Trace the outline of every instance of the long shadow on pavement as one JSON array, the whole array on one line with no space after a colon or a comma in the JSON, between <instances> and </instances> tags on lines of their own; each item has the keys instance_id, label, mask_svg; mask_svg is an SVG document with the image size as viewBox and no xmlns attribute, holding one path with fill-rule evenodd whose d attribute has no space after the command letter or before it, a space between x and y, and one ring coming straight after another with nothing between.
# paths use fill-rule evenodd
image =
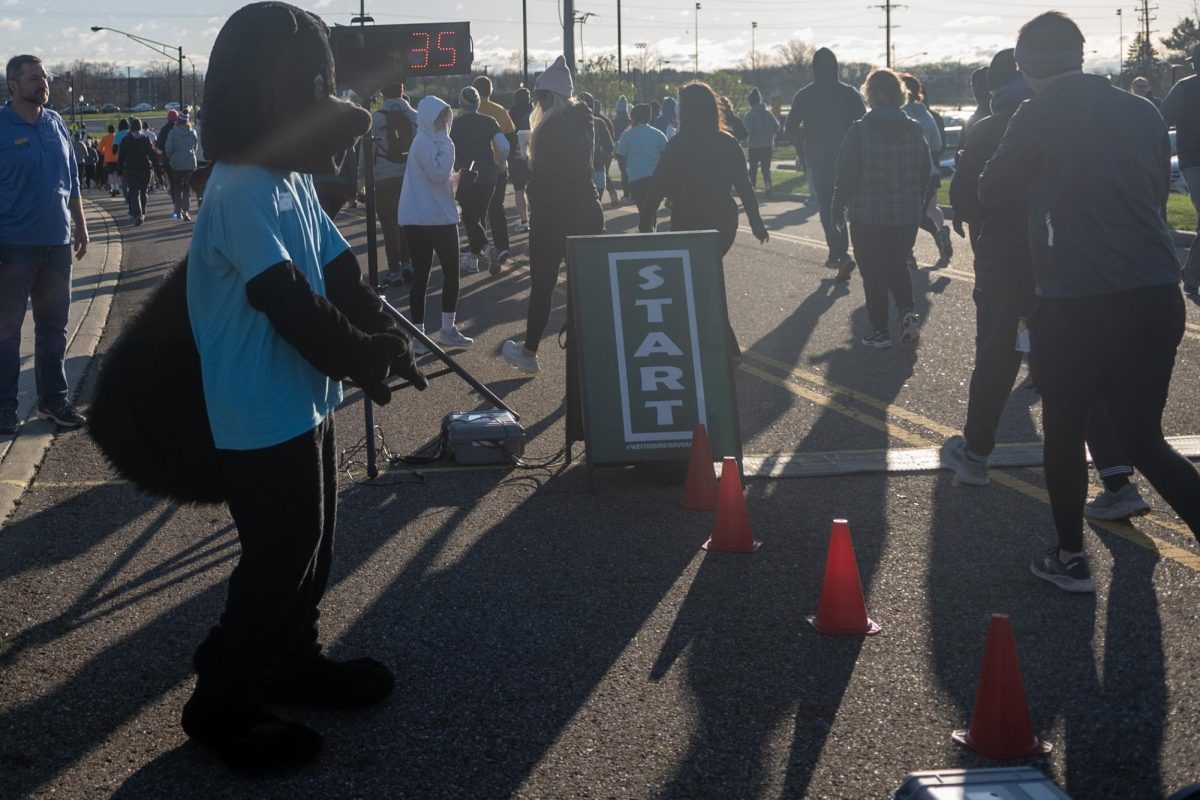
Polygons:
<instances>
[{"instance_id":1,"label":"long shadow on pavement","mask_svg":"<svg viewBox=\"0 0 1200 800\"><path fill-rule=\"evenodd\" d=\"M944 473L935 485L927 588L931 639L937 677L947 696L958 704L961 728L968 727L973 710L989 615L997 611L1011 616L1035 733L1052 742L1054 753L1024 760L1057 779L1074 799L1163 796L1161 751L1166 713L1165 671L1161 625L1153 575L1158 555L1100 531L1098 540L1112 552L1111 582L1105 587L1106 556L1101 548L1091 546L1105 620L1097 623L1097 597L1066 594L1029 574L1030 557L1049 543L1053 530L1048 506L996 485L982 489L958 486ZM971 751L943 742L944 766L988 767L996 764ZM1023 479L1034 479L1031 473L1016 473Z\"/></svg>"},{"instance_id":2,"label":"long shadow on pavement","mask_svg":"<svg viewBox=\"0 0 1200 800\"><path fill-rule=\"evenodd\" d=\"M336 580L347 580L332 593L362 609L333 649L336 654L371 653L397 668L400 688L385 706L353 719L332 714L296 713L329 733L321 765L289 778L255 784L249 791L257 797L380 795L394 797L508 797L519 789L657 607L701 543L690 518L673 507L676 489L646 489L623 472L606 471L604 492L587 495L581 469L542 484L505 513L484 519L475 504L490 491L529 491L523 475L500 487L487 475L390 492L360 488L344 495ZM145 766L126 782L117 797L152 797L161 785L175 786L179 797L238 791L237 781L182 746ZM608 513L615 493L646 510L633 527ZM433 525L408 524L421 517Z\"/></svg>"}]
</instances>

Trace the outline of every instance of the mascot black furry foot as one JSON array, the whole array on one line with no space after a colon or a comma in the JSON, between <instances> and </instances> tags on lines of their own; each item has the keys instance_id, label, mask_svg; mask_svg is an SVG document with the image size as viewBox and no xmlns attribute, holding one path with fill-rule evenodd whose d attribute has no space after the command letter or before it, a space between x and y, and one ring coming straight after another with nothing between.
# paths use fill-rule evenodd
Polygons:
<instances>
[{"instance_id":1,"label":"mascot black furry foot","mask_svg":"<svg viewBox=\"0 0 1200 800\"><path fill-rule=\"evenodd\" d=\"M337 499L334 409L341 400L341 380L353 379L376 404L389 402L388 373L427 385L414 364L410 345L364 280L347 243L318 205L309 174L334 172L334 157L369 129L370 114L335 98L334 67L325 25L314 15L283 3L267 2L245 6L230 17L214 44L205 88L202 145L214 161L187 260L177 267L107 354L92 408L91 433L119 472L148 492L183 503L227 503L238 531L242 554L230 578L226 610L194 655L197 684L181 715L185 731L237 769L272 770L310 762L321 751L321 736L305 726L280 720L265 708L266 701L358 709L384 700L395 684L389 669L369 658L338 663L322 654L317 635L318 608L329 577ZM161 423L163 407L175 411L170 423Z\"/></svg>"}]
</instances>

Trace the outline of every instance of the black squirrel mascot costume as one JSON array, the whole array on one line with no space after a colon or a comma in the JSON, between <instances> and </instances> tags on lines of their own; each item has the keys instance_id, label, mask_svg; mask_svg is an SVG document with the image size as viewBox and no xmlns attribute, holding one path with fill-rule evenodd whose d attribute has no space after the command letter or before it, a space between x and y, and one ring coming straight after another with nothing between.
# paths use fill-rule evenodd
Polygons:
<instances>
[{"instance_id":1,"label":"black squirrel mascot costume","mask_svg":"<svg viewBox=\"0 0 1200 800\"><path fill-rule=\"evenodd\" d=\"M242 554L230 578L225 611L195 653L196 686L181 715L184 731L236 768L276 770L312 761L322 746L320 734L303 725L281 720L266 709L270 702L360 709L380 702L393 690L394 678L385 666L370 658L338 662L322 654L317 636L318 609L330 571L337 501L334 409L341 400L341 379L350 378L377 404L389 401L388 374L404 376L422 390L428 384L414 366L410 343L364 281L348 244L318 205L310 174L336 172L334 157L370 128L369 112L336 98L334 66L325 24L308 12L277 1L248 4L230 17L214 43L204 92L202 146L215 165L209 175L188 258L170 275L106 356L93 407L92 434L119 472L148 492L183 502L225 502L237 527ZM175 411L173 423L159 423L163 407Z\"/></svg>"}]
</instances>

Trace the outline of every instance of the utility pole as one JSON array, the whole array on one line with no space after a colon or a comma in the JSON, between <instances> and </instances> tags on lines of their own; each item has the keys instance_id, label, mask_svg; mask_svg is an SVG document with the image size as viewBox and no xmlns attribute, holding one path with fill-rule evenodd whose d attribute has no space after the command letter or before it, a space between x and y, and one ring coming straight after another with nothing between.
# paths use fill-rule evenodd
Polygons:
<instances>
[{"instance_id":1,"label":"utility pole","mask_svg":"<svg viewBox=\"0 0 1200 800\"><path fill-rule=\"evenodd\" d=\"M1151 22L1157 19L1151 16L1151 12L1158 10L1157 6L1151 7L1149 4L1150 0L1140 0L1140 7L1138 11L1139 21L1141 28L1140 34L1142 38L1142 43L1138 55L1138 60L1148 66L1153 57L1153 46L1151 42L1151 36L1155 31L1151 31Z\"/></svg>"},{"instance_id":2,"label":"utility pole","mask_svg":"<svg viewBox=\"0 0 1200 800\"><path fill-rule=\"evenodd\" d=\"M885 31L885 56L886 66L890 69L894 67L894 61L892 39L892 30L900 26L893 26L891 19L893 9L907 8L905 6L892 3L891 0L884 0L883 5L870 6L868 10L883 10L885 14L885 24L883 27Z\"/></svg>"},{"instance_id":3,"label":"utility pole","mask_svg":"<svg viewBox=\"0 0 1200 800\"><path fill-rule=\"evenodd\" d=\"M583 39L584 26L590 18L597 15L591 12L577 12L575 20L579 25L579 38L581 62L586 63L586 54Z\"/></svg>"},{"instance_id":4,"label":"utility pole","mask_svg":"<svg viewBox=\"0 0 1200 800\"><path fill-rule=\"evenodd\" d=\"M565 63L572 75L576 74L575 52L574 43L575 5L574 0L562 0L563 48Z\"/></svg>"},{"instance_id":5,"label":"utility pole","mask_svg":"<svg viewBox=\"0 0 1200 800\"><path fill-rule=\"evenodd\" d=\"M695 39L694 62L694 69L696 77L700 77L700 72L698 62L698 20L699 12L701 9L701 2L695 2L695 14L694 31Z\"/></svg>"},{"instance_id":6,"label":"utility pole","mask_svg":"<svg viewBox=\"0 0 1200 800\"><path fill-rule=\"evenodd\" d=\"M529 68L528 32L527 13L527 0L522 0L522 19L523 41L523 67L522 71L523 77L523 85L529 88Z\"/></svg>"}]
</instances>

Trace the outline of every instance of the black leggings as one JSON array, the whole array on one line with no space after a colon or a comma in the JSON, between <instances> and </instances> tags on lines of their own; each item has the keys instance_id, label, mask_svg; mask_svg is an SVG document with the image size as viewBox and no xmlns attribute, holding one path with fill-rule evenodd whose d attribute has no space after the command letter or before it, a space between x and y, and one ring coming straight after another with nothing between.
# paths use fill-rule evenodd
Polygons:
<instances>
[{"instance_id":1,"label":"black leggings","mask_svg":"<svg viewBox=\"0 0 1200 800\"><path fill-rule=\"evenodd\" d=\"M432 266L433 255L436 251L443 272L442 309L444 313L455 312L460 290L459 271L458 226L452 224L437 226L407 225L403 227L413 262L413 278L409 296L411 320L417 324L423 324L425 316L425 297Z\"/></svg>"},{"instance_id":2,"label":"black leggings","mask_svg":"<svg viewBox=\"0 0 1200 800\"><path fill-rule=\"evenodd\" d=\"M890 292L897 308L901 312L913 308L914 298L910 275L905 260L913 246L917 230L915 226L869 224L852 222L849 227L854 249L854 255L861 272L868 316L874 330L886 330L888 326L888 297Z\"/></svg>"},{"instance_id":3,"label":"black leggings","mask_svg":"<svg viewBox=\"0 0 1200 800\"><path fill-rule=\"evenodd\" d=\"M752 184L754 183L756 175L756 170L761 170L763 178L764 188L770 188L772 183L770 170L772 158L772 147L764 147L762 148L749 148L748 154L749 162L749 177Z\"/></svg>"},{"instance_id":4,"label":"black leggings","mask_svg":"<svg viewBox=\"0 0 1200 800\"><path fill-rule=\"evenodd\" d=\"M1082 510L1088 491L1084 443L1091 405L1104 400L1126 456L1199 538L1200 534L1200 476L1193 465L1166 442L1161 424L1177 350L1183 336L1185 315L1183 300L1177 283L1094 297L1040 300L1032 321L1034 379L1043 398L1043 415L1046 480L1060 548L1070 552L1082 551ZM1123 365L1120 371L1111 369L1114 363Z\"/></svg>"},{"instance_id":5,"label":"black leggings","mask_svg":"<svg viewBox=\"0 0 1200 800\"><path fill-rule=\"evenodd\" d=\"M530 352L536 352L550 317L553 292L566 251L566 236L593 235L604 233L603 212L594 191L590 197L562 207L531 207L529 252L531 285L525 345Z\"/></svg>"},{"instance_id":6,"label":"black leggings","mask_svg":"<svg viewBox=\"0 0 1200 800\"><path fill-rule=\"evenodd\" d=\"M496 188L496 183L476 183L471 189L461 206L462 212L462 219L471 252L476 255L482 254L488 242L487 236L484 226L484 220L488 213L489 206Z\"/></svg>"}]
</instances>

